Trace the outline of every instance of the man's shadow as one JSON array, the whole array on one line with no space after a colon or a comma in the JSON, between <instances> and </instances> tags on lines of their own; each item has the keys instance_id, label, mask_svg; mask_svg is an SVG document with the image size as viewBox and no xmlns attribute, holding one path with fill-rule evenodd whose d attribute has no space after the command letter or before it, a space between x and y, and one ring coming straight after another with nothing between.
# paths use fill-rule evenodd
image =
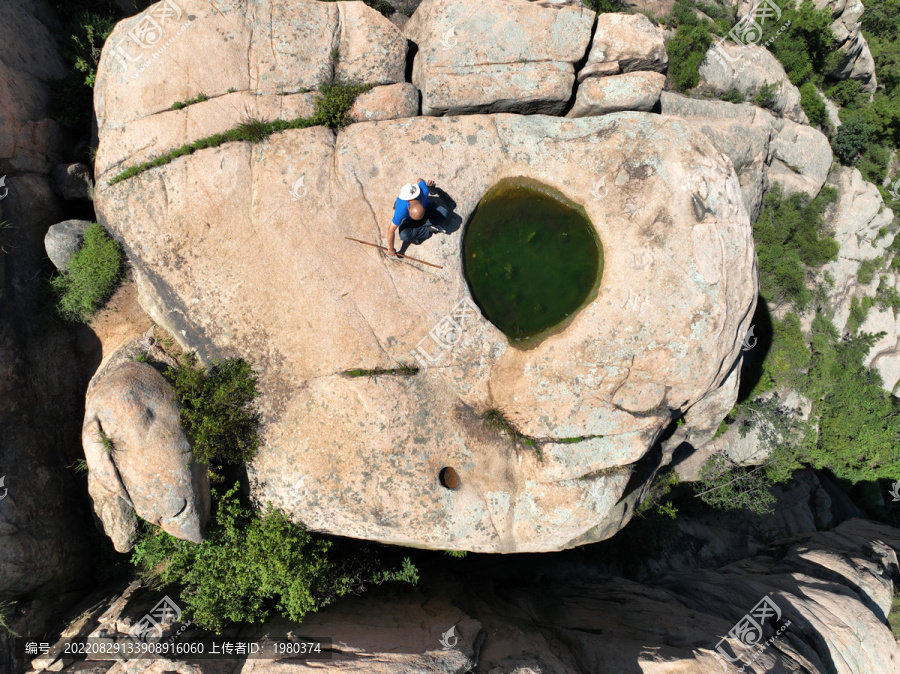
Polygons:
<instances>
[{"instance_id":1,"label":"man's shadow","mask_svg":"<svg viewBox=\"0 0 900 674\"><path fill-rule=\"evenodd\" d=\"M436 233L421 243L425 244L435 236L448 236L453 234L460 230L462 225L462 217L456 213L456 201L445 191L441 187L436 187L431 189L429 198L433 206L440 206L447 209L448 214L441 225L445 230L446 234ZM397 252L403 256L412 242L404 241ZM429 220L431 216L429 213Z\"/></svg>"}]
</instances>

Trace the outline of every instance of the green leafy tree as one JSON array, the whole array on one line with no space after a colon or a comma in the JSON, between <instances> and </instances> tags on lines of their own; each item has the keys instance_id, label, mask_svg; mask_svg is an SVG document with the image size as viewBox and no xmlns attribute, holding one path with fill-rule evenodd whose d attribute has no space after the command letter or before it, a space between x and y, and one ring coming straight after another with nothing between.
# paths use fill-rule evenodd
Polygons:
<instances>
[{"instance_id":1,"label":"green leafy tree","mask_svg":"<svg viewBox=\"0 0 900 674\"><path fill-rule=\"evenodd\" d=\"M198 365L193 355L184 355L176 367L169 367L166 373L181 404L181 422L191 441L194 460L209 466L211 478L218 479L221 466L242 464L251 460L259 448L258 429L260 418L255 402L259 395L256 373L246 361L233 358L211 364L209 368Z\"/></svg>"},{"instance_id":2,"label":"green leafy tree","mask_svg":"<svg viewBox=\"0 0 900 674\"><path fill-rule=\"evenodd\" d=\"M386 570L369 547L357 545L337 553L333 542L319 537L292 523L280 512L271 509L258 515L239 501L238 484L220 496L214 488L215 519L208 527L205 540L200 544L179 540L155 527L135 545L132 561L145 575L160 584L182 586L181 598L186 607L185 612L199 627L220 632L230 623L252 623L264 621L273 611L295 622L347 593L364 591L367 585L397 580L415 583L419 577L408 558L398 570Z\"/></svg>"},{"instance_id":3,"label":"green leafy tree","mask_svg":"<svg viewBox=\"0 0 900 674\"><path fill-rule=\"evenodd\" d=\"M825 207L837 200L837 191L826 185L815 199L810 199L806 194L798 193L785 197L779 184L775 184L766 195L762 210L754 225L754 237L756 241L760 272L760 292L767 301L775 303L788 302L801 309L811 302L812 296L807 286L807 273L836 258L839 247L836 241L827 235L824 217Z\"/></svg>"},{"instance_id":4,"label":"green leafy tree","mask_svg":"<svg viewBox=\"0 0 900 674\"><path fill-rule=\"evenodd\" d=\"M797 86L809 81L819 84L823 83L825 75L836 67L838 56L833 48L835 40L831 27L833 20L828 10L817 10L810 0L804 0L799 7L795 6L792 0L775 0L782 10L782 15L779 21L766 21L763 25L762 43L767 44L768 48L784 67L790 81ZM787 23L787 28L782 30Z\"/></svg>"},{"instance_id":5,"label":"green leafy tree","mask_svg":"<svg viewBox=\"0 0 900 674\"><path fill-rule=\"evenodd\" d=\"M697 17L691 4L685 0L677 0L669 21L670 26L676 27L676 31L666 46L669 62L668 67L671 80L676 90L685 92L697 86L699 82L699 68L712 42L709 23Z\"/></svg>"},{"instance_id":6,"label":"green leafy tree","mask_svg":"<svg viewBox=\"0 0 900 674\"><path fill-rule=\"evenodd\" d=\"M857 335L842 341L837 330L824 315L818 314L812 324L811 345L813 356L809 374L808 394L816 401L813 412L818 424L818 432L809 435L804 449L814 467L830 469L836 476L856 482L882 479L900 479L900 454L896 451L900 443L900 403L882 389L882 381L878 372L864 365L867 354L878 335Z\"/></svg>"},{"instance_id":7,"label":"green leafy tree","mask_svg":"<svg viewBox=\"0 0 900 674\"><path fill-rule=\"evenodd\" d=\"M828 117L825 103L812 82L805 82L799 89L801 96L801 105L808 118L811 125L818 127L824 127L827 125Z\"/></svg>"},{"instance_id":8,"label":"green leafy tree","mask_svg":"<svg viewBox=\"0 0 900 674\"><path fill-rule=\"evenodd\" d=\"M843 165L851 166L855 164L860 154L868 145L872 134L872 130L866 121L857 116L843 122L831 143L833 150Z\"/></svg>"}]
</instances>

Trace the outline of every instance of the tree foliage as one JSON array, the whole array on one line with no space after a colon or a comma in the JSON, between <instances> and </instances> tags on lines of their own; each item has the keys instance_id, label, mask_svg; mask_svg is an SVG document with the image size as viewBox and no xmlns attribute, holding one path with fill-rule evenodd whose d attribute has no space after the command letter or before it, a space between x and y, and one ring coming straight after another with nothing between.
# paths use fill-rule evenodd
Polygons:
<instances>
[{"instance_id":1,"label":"tree foliage","mask_svg":"<svg viewBox=\"0 0 900 674\"><path fill-rule=\"evenodd\" d=\"M685 0L677 0L668 25L676 27L676 31L669 41L666 48L669 61L668 67L671 80L676 90L684 92L696 87L699 82L699 68L712 42L709 23L697 17L690 3Z\"/></svg>"},{"instance_id":2,"label":"tree foliage","mask_svg":"<svg viewBox=\"0 0 900 674\"><path fill-rule=\"evenodd\" d=\"M834 239L827 235L823 214L827 206L837 200L837 191L827 185L814 200L802 192L785 197L782 188L776 183L767 193L759 216L754 226L754 237L756 241L760 272L760 292L769 303L789 302L799 309L806 307L812 298L807 282L807 272L822 266L826 262L836 259L839 246Z\"/></svg>"},{"instance_id":3,"label":"tree foliage","mask_svg":"<svg viewBox=\"0 0 900 674\"><path fill-rule=\"evenodd\" d=\"M219 632L230 623L261 622L274 612L295 621L348 593L365 591L366 585L398 580L415 583L417 579L415 568L407 558L400 569L386 571L370 548L356 545L337 554L333 542L319 537L292 523L282 513L271 509L260 515L243 505L237 495L240 485L236 484L222 496L213 488L213 500L217 505L214 522L209 525L205 540L200 544L179 540L154 526L135 546L132 561L142 572L160 584L182 586L181 598L186 607L185 612L199 627Z\"/></svg>"},{"instance_id":4,"label":"tree foliage","mask_svg":"<svg viewBox=\"0 0 900 674\"><path fill-rule=\"evenodd\" d=\"M198 462L209 466L211 477L218 477L218 471L224 465L245 463L252 459L259 447L257 431L261 419L254 403L259 396L256 373L246 361L232 358L213 363L208 369L197 364L195 356L185 354L175 368L169 367L166 373L181 404L181 422L191 441L193 458Z\"/></svg>"}]
</instances>

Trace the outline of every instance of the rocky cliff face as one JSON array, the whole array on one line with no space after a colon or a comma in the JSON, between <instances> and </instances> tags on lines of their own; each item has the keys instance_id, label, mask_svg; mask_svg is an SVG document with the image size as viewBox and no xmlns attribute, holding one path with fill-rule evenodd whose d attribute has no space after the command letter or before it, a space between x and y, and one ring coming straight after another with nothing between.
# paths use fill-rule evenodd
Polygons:
<instances>
[{"instance_id":1,"label":"rocky cliff face","mask_svg":"<svg viewBox=\"0 0 900 674\"><path fill-rule=\"evenodd\" d=\"M610 575L597 550L617 548L617 540L558 555L518 556L515 564L489 557L442 562L427 575L434 579L415 591L378 593L362 598L347 598L307 618L302 625L274 620L239 634L244 641L293 634L334 640L331 660L155 660L143 671L191 673L231 671L252 672L463 672L573 674L602 672L675 671L693 674L720 672L892 673L900 666L900 649L885 622L898 572L899 531L889 527L851 518L854 507L835 488L812 473L802 473L790 489L779 489L775 516L763 521L726 515L679 516L678 529L662 556L665 564L649 570L641 583ZM127 638L129 630L161 596L134 585L99 592L76 609L65 634ZM47 658L33 662L34 670L75 671L73 663ZM752 614L758 619L761 606L768 614L759 633L734 630ZM181 623L166 624L163 639L181 630ZM94 672L119 671L96 662ZM190 627L175 639L194 637Z\"/></svg>"},{"instance_id":2,"label":"rocky cliff face","mask_svg":"<svg viewBox=\"0 0 900 674\"><path fill-rule=\"evenodd\" d=\"M61 135L56 123L46 118L49 94L45 81L65 72L47 23L52 23L52 7L39 1L25 7L5 1L0 6L4 18L0 30L0 177L6 178L0 190L0 270L0 476L5 480L0 492L0 598L16 598L39 591L58 591L78 581L86 570L83 518L85 514L68 464L80 455L77 427L83 403L83 372L77 362L90 351L90 343L77 343L69 332L40 325L41 300L35 279L48 271L42 240L49 226L60 219L60 204L52 193L49 175L59 159Z\"/></svg>"},{"instance_id":3,"label":"rocky cliff face","mask_svg":"<svg viewBox=\"0 0 900 674\"><path fill-rule=\"evenodd\" d=\"M310 94L291 94L300 84L317 87L365 45L369 68L357 74L383 86L403 73L405 42L393 26L374 15L350 22L344 6L311 2L290 9L265 3L238 5L223 13L185 3L180 21L190 21L191 39L172 42L166 58L196 60L196 44L217 44L205 58L203 73L218 73L215 82L155 63L140 73L106 49L98 78L98 213L124 243L141 277L143 303L158 322L204 358L240 354L261 372L265 448L250 469L255 498L273 504L314 529L396 543L497 552L550 550L610 536L622 526L647 477L643 475L626 491L632 469L674 419L719 388L733 370L756 297L755 257L747 214L731 163L703 135L681 120L634 112L569 120L543 115L467 115L356 123L336 134L322 127L276 134L259 144L233 143L197 152L113 186L107 182L127 167L238 123L233 96L285 99L271 114L294 116ZM512 347L502 333L474 313L462 266L458 229L497 180L518 177L539 181L582 203L603 244L605 265L599 294L563 329L527 351ZM399 186L417 176L435 177L455 211L456 225L414 253L439 269L386 261L376 250L343 240L346 236L380 243ZM661 40L647 40L644 58L594 36L592 49L603 50L590 64L611 64L628 75L659 65ZM392 368L420 353L435 364L412 377L348 378L341 373L357 368ZM539 444L540 454L486 427L478 416L497 409ZM434 30L459 4L425 2L406 31ZM457 313L466 337L444 355L437 354L433 327ZM512 2L508 11L555 22L575 11L570 5ZM317 40L289 41L302 54L281 54L286 35L329 35L342 45L337 67ZM494 73L499 87L509 80L522 86L500 97L526 100L547 83ZM202 91L212 99L174 112L160 95L191 98ZM455 467L463 482L458 492L442 488L437 477L443 466ZM422 43L416 60L437 68ZM263 15L270 35L250 30ZM474 90L478 77L458 74ZM240 92L220 91L234 83Z\"/></svg>"}]
</instances>

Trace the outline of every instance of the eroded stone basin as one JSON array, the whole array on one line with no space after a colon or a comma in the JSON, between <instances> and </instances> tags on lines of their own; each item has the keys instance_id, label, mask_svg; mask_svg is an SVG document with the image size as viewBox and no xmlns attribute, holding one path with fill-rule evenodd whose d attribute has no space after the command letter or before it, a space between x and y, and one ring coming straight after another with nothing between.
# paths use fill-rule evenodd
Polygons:
<instances>
[{"instance_id":1,"label":"eroded stone basin","mask_svg":"<svg viewBox=\"0 0 900 674\"><path fill-rule=\"evenodd\" d=\"M602 271L602 247L592 224L582 208L557 191L534 180L515 178L500 181L481 200L466 229L463 246L464 270L473 296L486 318L507 335L511 342L524 346L531 345L550 330L563 324L596 293Z\"/></svg>"}]
</instances>

